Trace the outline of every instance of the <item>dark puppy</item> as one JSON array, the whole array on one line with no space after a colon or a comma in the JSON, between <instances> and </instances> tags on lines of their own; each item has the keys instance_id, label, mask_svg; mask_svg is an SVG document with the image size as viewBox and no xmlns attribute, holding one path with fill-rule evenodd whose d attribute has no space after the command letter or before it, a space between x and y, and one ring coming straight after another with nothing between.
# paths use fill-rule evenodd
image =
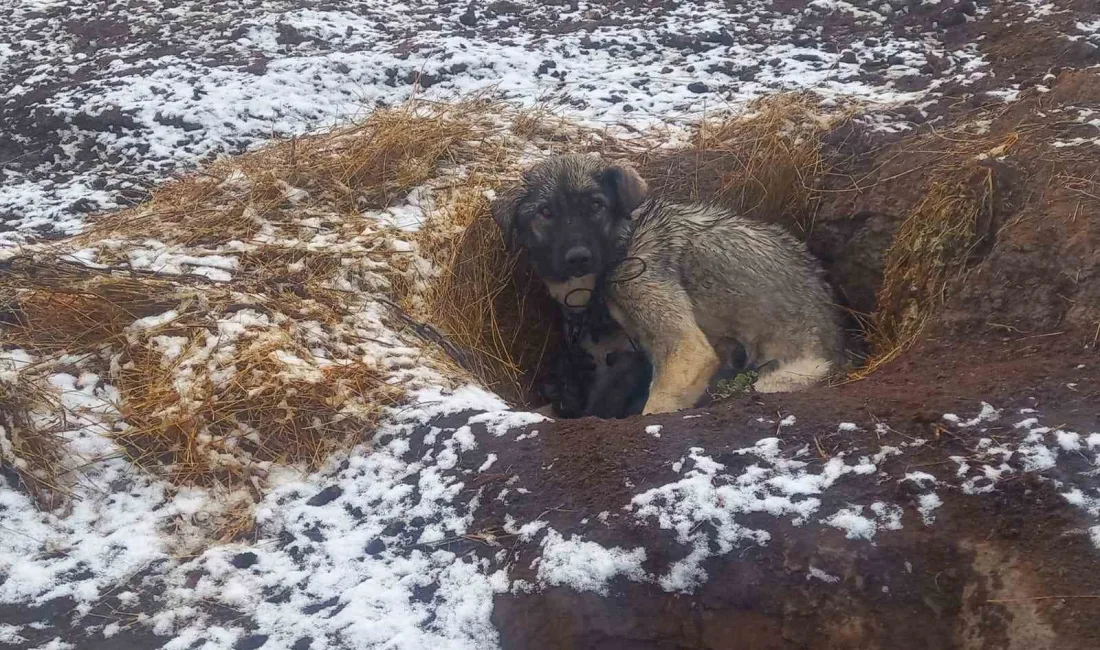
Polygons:
<instances>
[{"instance_id":1,"label":"dark puppy","mask_svg":"<svg viewBox=\"0 0 1100 650\"><path fill-rule=\"evenodd\" d=\"M520 183L495 201L492 213L511 243L527 250L535 268L557 300L568 307L582 307L594 295L603 300L629 340L638 341L652 365L654 377L644 411L648 413L673 411L695 405L722 364L718 350L743 344L750 366L762 369L755 388L761 392L795 391L822 380L842 358L843 342L832 302L818 266L805 251L803 245L780 228L748 220L723 209L704 205L680 205L647 199L647 184L630 167L610 164L594 156L568 155L549 159L528 170Z\"/></svg>"},{"instance_id":2,"label":"dark puppy","mask_svg":"<svg viewBox=\"0 0 1100 650\"><path fill-rule=\"evenodd\" d=\"M597 298L589 301L584 308L565 309L564 341L551 357L549 379L541 385L540 393L552 404L554 414L567 418L591 416L609 419L641 414L652 378L652 369L643 351L632 343L607 311L606 304Z\"/></svg>"}]
</instances>

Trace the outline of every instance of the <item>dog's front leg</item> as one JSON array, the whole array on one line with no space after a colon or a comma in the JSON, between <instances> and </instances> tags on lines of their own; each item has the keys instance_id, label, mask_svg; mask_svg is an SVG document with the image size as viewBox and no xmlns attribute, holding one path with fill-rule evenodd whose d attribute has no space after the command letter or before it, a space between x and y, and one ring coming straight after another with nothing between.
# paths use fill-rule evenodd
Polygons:
<instances>
[{"instance_id":1,"label":"dog's front leg","mask_svg":"<svg viewBox=\"0 0 1100 650\"><path fill-rule=\"evenodd\" d=\"M678 282L641 279L614 284L608 305L613 318L642 345L652 364L654 379L642 414L663 413L693 407L706 390L709 382L720 366L720 361L717 353L696 321L690 297Z\"/></svg>"},{"instance_id":2,"label":"dog's front leg","mask_svg":"<svg viewBox=\"0 0 1100 650\"><path fill-rule=\"evenodd\" d=\"M654 381L643 414L672 412L694 406L703 395L710 379L720 366L719 357L701 330L693 323L681 333L679 339L672 344L662 358L654 360Z\"/></svg>"}]
</instances>

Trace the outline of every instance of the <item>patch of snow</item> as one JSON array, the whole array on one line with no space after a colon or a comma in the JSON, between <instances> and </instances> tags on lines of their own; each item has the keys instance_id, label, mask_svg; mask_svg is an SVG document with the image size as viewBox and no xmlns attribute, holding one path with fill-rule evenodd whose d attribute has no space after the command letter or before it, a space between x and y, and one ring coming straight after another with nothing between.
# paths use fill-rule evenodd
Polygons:
<instances>
[{"instance_id":1,"label":"patch of snow","mask_svg":"<svg viewBox=\"0 0 1100 650\"><path fill-rule=\"evenodd\" d=\"M944 415L943 419L954 424L962 428L970 428L983 423L995 421L1001 417L1001 411L995 408L991 405L983 401L981 404L981 410L978 415L970 420L963 421L957 415L949 413Z\"/></svg>"},{"instance_id":2,"label":"patch of snow","mask_svg":"<svg viewBox=\"0 0 1100 650\"><path fill-rule=\"evenodd\" d=\"M496 437L500 437L532 424L548 421L548 417L532 412L515 411L500 409L494 409L472 416L469 420L470 424L479 423L484 424L491 434Z\"/></svg>"},{"instance_id":3,"label":"patch of snow","mask_svg":"<svg viewBox=\"0 0 1100 650\"><path fill-rule=\"evenodd\" d=\"M911 481L918 484L922 488L930 487L935 485L937 481L933 475L919 471L915 471L906 473L902 480Z\"/></svg>"},{"instance_id":4,"label":"patch of snow","mask_svg":"<svg viewBox=\"0 0 1100 650\"><path fill-rule=\"evenodd\" d=\"M918 506L919 512L925 525L932 525L935 521L935 516L934 512L938 507L942 506L942 501L938 495L934 493L922 494L918 499Z\"/></svg>"},{"instance_id":5,"label":"patch of snow","mask_svg":"<svg viewBox=\"0 0 1100 650\"><path fill-rule=\"evenodd\" d=\"M477 470L480 474L486 471L498 460L497 454L493 453L488 453L485 461Z\"/></svg>"},{"instance_id":6,"label":"patch of snow","mask_svg":"<svg viewBox=\"0 0 1100 650\"><path fill-rule=\"evenodd\" d=\"M573 534L567 541L555 530L549 529L542 542L543 551L537 573L538 580L544 585L567 586L579 592L591 591L603 595L608 595L610 580L620 576L632 581L643 582L649 579L642 565L646 558L646 551L640 547L628 551L619 547L607 548Z\"/></svg>"},{"instance_id":7,"label":"patch of snow","mask_svg":"<svg viewBox=\"0 0 1100 650\"><path fill-rule=\"evenodd\" d=\"M1080 435L1074 432L1069 432L1060 430L1056 430L1054 433L1059 446L1066 451L1073 452L1080 451L1082 447Z\"/></svg>"},{"instance_id":8,"label":"patch of snow","mask_svg":"<svg viewBox=\"0 0 1100 650\"><path fill-rule=\"evenodd\" d=\"M691 448L686 459L673 465L678 474L684 462L690 462L690 467L680 480L634 495L628 508L639 521L655 521L661 528L675 531L679 542L692 547L694 552L685 563L669 569L662 584L686 585L685 576L695 575L694 567L705 558L701 554L713 544L716 554L726 554L743 544L766 545L772 536L767 531L751 528L739 522L741 515L764 513L776 517L789 518L796 526L805 523L822 504L818 497L844 475L871 476L877 468L865 458L854 464L846 463L842 454L831 458L821 465L785 457L781 452L779 438L765 438L751 447L735 450L730 454L753 457L758 461L736 473L728 473L726 466L713 460L700 448ZM900 526L900 507L879 503L875 506L885 528Z\"/></svg>"},{"instance_id":9,"label":"patch of snow","mask_svg":"<svg viewBox=\"0 0 1100 650\"><path fill-rule=\"evenodd\" d=\"M807 581L812 579L816 579L828 583L835 583L840 582L840 578L827 573L824 571L813 566L810 566L806 577Z\"/></svg>"},{"instance_id":10,"label":"patch of snow","mask_svg":"<svg viewBox=\"0 0 1100 650\"><path fill-rule=\"evenodd\" d=\"M863 505L854 507L841 509L829 517L820 521L825 524L844 531L848 539L861 539L872 540L877 530L877 525L874 519L862 515Z\"/></svg>"},{"instance_id":11,"label":"patch of snow","mask_svg":"<svg viewBox=\"0 0 1100 650\"><path fill-rule=\"evenodd\" d=\"M661 437L662 425L650 425L645 427L645 432L650 435L657 438Z\"/></svg>"},{"instance_id":12,"label":"patch of snow","mask_svg":"<svg viewBox=\"0 0 1100 650\"><path fill-rule=\"evenodd\" d=\"M505 531L510 534L515 535L523 542L531 542L539 532L548 526L548 522L541 520L535 520L527 523L521 526L516 526L514 520L510 515L506 515L505 522L503 527Z\"/></svg>"}]
</instances>

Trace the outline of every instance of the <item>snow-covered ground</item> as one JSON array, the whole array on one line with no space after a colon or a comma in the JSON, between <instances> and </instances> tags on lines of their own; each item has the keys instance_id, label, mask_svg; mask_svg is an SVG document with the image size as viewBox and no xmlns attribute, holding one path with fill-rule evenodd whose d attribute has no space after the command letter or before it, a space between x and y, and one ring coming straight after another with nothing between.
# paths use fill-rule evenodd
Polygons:
<instances>
[{"instance_id":1,"label":"snow-covered ground","mask_svg":"<svg viewBox=\"0 0 1100 650\"><path fill-rule=\"evenodd\" d=\"M446 97L480 91L499 92L525 105L540 103L597 125L636 130L683 123L776 90L808 89L880 103L918 100L948 82L964 83L987 74L974 43L946 45L924 29L898 25L892 38L857 38L881 30L905 14L904 3L818 1L793 14L766 0L746 2L625 3L609 8L596 3L494 2L490 3L354 0L340 3L240 0L212 3L192 0L123 0L99 3L43 0L0 6L0 218L6 224L0 242L18 240L26 231L70 233L80 228L86 214L139 200L151 183L216 154L239 152L275 136L296 134L355 118L378 105L391 105L413 96ZM847 28L823 37L821 22L841 21Z\"/></svg>"},{"instance_id":2,"label":"snow-covered ground","mask_svg":"<svg viewBox=\"0 0 1100 650\"><path fill-rule=\"evenodd\" d=\"M506 521L504 530L518 545L501 546L490 533L473 528L476 515L491 501L507 502L536 488L519 478L475 488L494 460L485 447L496 439L509 440L541 421L541 416L510 411L495 396L475 387L420 391L375 434L373 449L360 448L311 476L285 472L256 508L257 542L213 546L187 559L187 533L195 517L214 515L214 504L202 490L170 490L120 458L101 455L110 445L96 419L110 411L110 387L95 388L95 378L58 374L52 382L73 418L67 436L93 463L73 511L64 515L38 512L27 496L6 487L0 495L0 603L42 604L67 596L78 618L107 600L124 617L162 637L168 649L229 650L256 638L268 649L348 647L427 648L494 648L498 636L490 620L495 595L564 586L606 594L613 578L652 583L667 591L691 593L708 579L703 561L771 542L768 531L744 525L742 517L768 515L802 527L839 528L850 539L870 543L903 528L903 503L837 503L829 495L833 487L894 480L879 467L906 450L891 445L816 462L810 448L784 449L781 439L770 436L723 456L744 459L734 468L711 458L704 449L690 448L671 466L680 479L638 492L611 515L671 530L690 553L653 574L645 568L646 549L603 546L575 533L567 538L543 521ZM974 430L979 437L971 454L930 470L909 472L899 481L914 483L908 493L919 498L920 519L908 519L909 526L934 526L943 496L984 494L1023 472L1044 472L1081 461L1100 469L1100 433L1081 433L1044 426L1041 412L1008 413L984 404L975 418L943 417L947 426ZM1049 479L1064 499L1095 522L1087 534L1100 541L1100 494L1073 481ZM90 617L84 632L109 638L121 631L119 622ZM488 553L455 553L451 543L465 539L499 549ZM2 632L17 641L27 629L10 627ZM534 579L513 577L516 568L534 570ZM517 566L517 549L537 550ZM828 567L807 575L828 582ZM902 447L918 449L927 441L912 439ZM982 436L993 427L997 440ZM20 360L8 354L8 368Z\"/></svg>"}]
</instances>

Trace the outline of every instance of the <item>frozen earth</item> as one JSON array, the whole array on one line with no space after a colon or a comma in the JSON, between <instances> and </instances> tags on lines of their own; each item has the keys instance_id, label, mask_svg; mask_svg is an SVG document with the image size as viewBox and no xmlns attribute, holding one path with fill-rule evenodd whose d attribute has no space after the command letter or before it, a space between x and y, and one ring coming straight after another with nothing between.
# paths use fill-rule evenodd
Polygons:
<instances>
[{"instance_id":1,"label":"frozen earth","mask_svg":"<svg viewBox=\"0 0 1100 650\"><path fill-rule=\"evenodd\" d=\"M86 214L140 201L154 182L212 156L243 151L274 136L287 136L338 123L411 96L447 97L474 92L497 92L524 104L540 104L610 128L636 130L678 125L772 91L806 89L888 104L904 101L920 106L941 96L945 88L979 81L991 74L976 41L960 37L967 25L989 12L982 2L872 0L788 3L759 0L747 2L506 2L258 1L126 0L94 3L38 0L0 6L0 227L2 241L17 241L28 233L53 234L78 231ZM1079 39L1100 39L1090 23L1080 23ZM1051 16L1050 5L1041 5L1034 15ZM1001 91L1012 93L1011 79Z\"/></svg>"}]
</instances>

